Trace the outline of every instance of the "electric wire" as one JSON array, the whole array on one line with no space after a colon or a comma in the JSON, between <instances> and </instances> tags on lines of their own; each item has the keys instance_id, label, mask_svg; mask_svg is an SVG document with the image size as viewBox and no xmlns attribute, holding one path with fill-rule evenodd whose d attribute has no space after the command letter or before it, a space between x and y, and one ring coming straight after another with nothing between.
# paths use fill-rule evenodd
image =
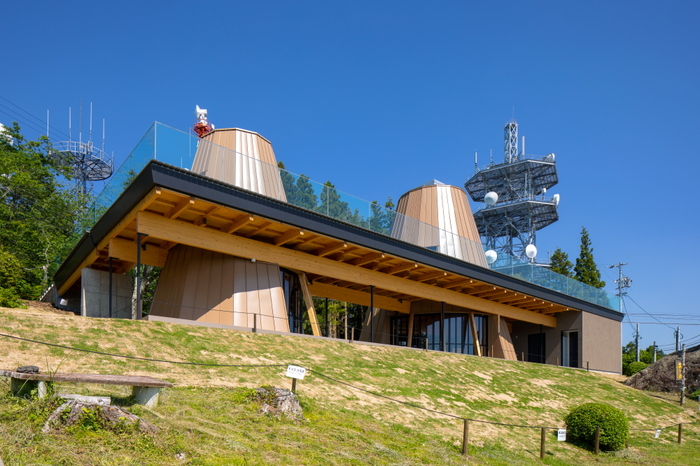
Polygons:
<instances>
[{"instance_id":1,"label":"electric wire","mask_svg":"<svg viewBox=\"0 0 700 466\"><path fill-rule=\"evenodd\" d=\"M289 364L233 364L211 363L199 363L148 358L136 357L72 347L65 345L56 344L0 333L0 337L4 337L42 345L67 349L75 351L127 359L174 364L213 367L284 367ZM337 379L329 376L313 369L308 369L310 373L313 373L320 377L375 396L424 411L466 421L508 427L538 429L557 430L562 427L540 426L536 426L505 423L475 419L444 412L425 407L377 393ZM678 423L668 426L655 429L629 429L635 431L646 431L655 432L680 425L691 425L697 423L697 421L690 423Z\"/></svg>"}]
</instances>

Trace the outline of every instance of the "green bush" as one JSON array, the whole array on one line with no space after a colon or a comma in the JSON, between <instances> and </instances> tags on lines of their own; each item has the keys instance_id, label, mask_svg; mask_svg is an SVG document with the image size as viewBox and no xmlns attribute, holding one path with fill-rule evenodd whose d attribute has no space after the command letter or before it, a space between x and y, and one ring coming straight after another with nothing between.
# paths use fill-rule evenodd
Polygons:
<instances>
[{"instance_id":1,"label":"green bush","mask_svg":"<svg viewBox=\"0 0 700 466\"><path fill-rule=\"evenodd\" d=\"M615 407L601 403L587 403L572 409L570 413L564 418L567 428L567 441L584 448L593 449L595 437L596 427L600 427L599 447L602 451L615 451L625 448L629 432L629 423L623 412Z\"/></svg>"},{"instance_id":2,"label":"green bush","mask_svg":"<svg viewBox=\"0 0 700 466\"><path fill-rule=\"evenodd\" d=\"M20 298L16 291L12 289L0 288L0 307L15 308L25 308L24 302Z\"/></svg>"},{"instance_id":3,"label":"green bush","mask_svg":"<svg viewBox=\"0 0 700 466\"><path fill-rule=\"evenodd\" d=\"M648 364L641 361L634 361L624 367L624 375L628 376L628 377L633 375L649 366L648 365Z\"/></svg>"}]
</instances>

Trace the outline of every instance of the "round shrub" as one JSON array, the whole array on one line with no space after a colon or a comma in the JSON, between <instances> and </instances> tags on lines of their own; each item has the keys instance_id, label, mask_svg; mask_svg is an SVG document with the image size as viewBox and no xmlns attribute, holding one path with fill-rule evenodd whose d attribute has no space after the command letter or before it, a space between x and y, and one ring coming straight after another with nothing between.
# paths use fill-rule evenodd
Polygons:
<instances>
[{"instance_id":1,"label":"round shrub","mask_svg":"<svg viewBox=\"0 0 700 466\"><path fill-rule=\"evenodd\" d=\"M623 412L615 407L601 403L587 403L572 409L570 413L564 418L567 428L567 441L584 448L594 449L596 427L600 427L599 447L602 451L615 451L625 448L629 432L629 423Z\"/></svg>"},{"instance_id":2,"label":"round shrub","mask_svg":"<svg viewBox=\"0 0 700 466\"><path fill-rule=\"evenodd\" d=\"M624 371L624 375L628 376L628 377L633 375L649 366L648 365L648 364L641 361L634 361L636 362L632 362L626 366Z\"/></svg>"}]
</instances>

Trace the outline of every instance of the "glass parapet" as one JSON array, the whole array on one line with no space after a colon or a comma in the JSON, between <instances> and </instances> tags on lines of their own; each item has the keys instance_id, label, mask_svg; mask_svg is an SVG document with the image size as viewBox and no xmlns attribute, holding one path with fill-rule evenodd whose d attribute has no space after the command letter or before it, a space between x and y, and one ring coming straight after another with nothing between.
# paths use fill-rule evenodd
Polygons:
<instances>
[{"instance_id":1,"label":"glass parapet","mask_svg":"<svg viewBox=\"0 0 700 466\"><path fill-rule=\"evenodd\" d=\"M262 193L250 185L251 179L232 172L238 166L245 166L260 175L261 179L277 179L289 204L319 213L338 220L463 260L467 257L483 256L485 248L482 244L385 208L377 202L369 202L338 190L329 183L318 183L303 175L298 175L229 149L219 146L217 150L220 162L216 179L220 181L225 179L233 185ZM183 132L159 123L154 123L97 197L90 211L90 225L94 224L150 160L155 159L187 170L191 169L200 140L194 135ZM507 254L499 254L497 261L487 266L492 270L577 298L618 311L618 302L613 295ZM198 173L204 176L208 173Z\"/></svg>"}]
</instances>

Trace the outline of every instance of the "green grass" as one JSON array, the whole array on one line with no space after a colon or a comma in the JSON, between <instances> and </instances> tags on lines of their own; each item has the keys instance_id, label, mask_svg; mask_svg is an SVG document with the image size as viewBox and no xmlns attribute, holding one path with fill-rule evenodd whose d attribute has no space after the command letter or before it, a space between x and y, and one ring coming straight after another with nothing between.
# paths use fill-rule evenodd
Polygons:
<instances>
[{"instance_id":1,"label":"green grass","mask_svg":"<svg viewBox=\"0 0 700 466\"><path fill-rule=\"evenodd\" d=\"M136 405L127 408L160 428L156 436L133 432L81 429L42 434L40 429L54 406L50 401L19 399L9 395L9 385L0 383L0 457L8 464L230 464L447 465L458 464L497 465L540 464L540 427L563 427L563 417L573 406L590 401L609 403L623 410L630 419L632 433L629 450L597 456L557 440L554 430L547 430L546 465L609 464L695 464L700 438L700 425L684 425L684 444L677 445L675 423L696 421L698 406L694 400L682 409L673 396L662 397L633 390L608 376L571 369L451 354L355 344L308 338L259 334L157 323L84 318L50 315L23 319L21 310L0 311L1 332L41 341L56 337L58 343L103 352L180 361L225 364L279 364L283 367L223 367L179 365L120 358L55 348L0 337L0 369L33 364L45 371L146 374L172 381L177 386L164 392L159 406L152 410ZM297 386L307 421L299 422L259 414L259 405L248 397L251 388L267 385L291 387L283 371L290 362L312 370ZM110 396L119 403L129 403L129 387L60 384L56 391ZM425 408L486 422L470 422L469 457L461 454L463 421L372 395L347 384ZM534 428L497 426L492 423L527 425ZM668 426L656 440L652 429Z\"/></svg>"}]
</instances>

